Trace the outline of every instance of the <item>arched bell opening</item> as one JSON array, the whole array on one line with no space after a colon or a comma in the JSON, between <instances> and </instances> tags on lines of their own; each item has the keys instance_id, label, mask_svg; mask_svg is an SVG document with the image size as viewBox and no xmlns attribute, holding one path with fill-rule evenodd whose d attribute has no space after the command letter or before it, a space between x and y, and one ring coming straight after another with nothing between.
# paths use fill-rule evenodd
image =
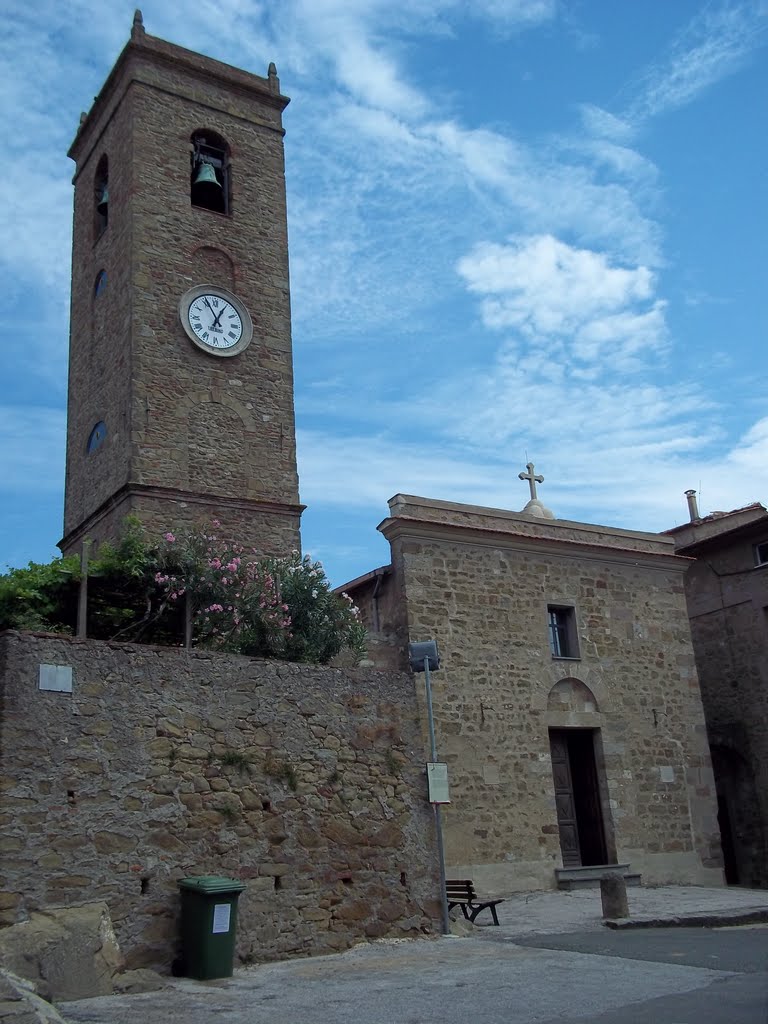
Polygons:
<instances>
[{"instance_id":1,"label":"arched bell opening","mask_svg":"<svg viewBox=\"0 0 768 1024\"><path fill-rule=\"evenodd\" d=\"M194 206L225 214L229 214L231 197L231 172L229 148L225 140L215 132L208 130L197 130L191 138L190 202Z\"/></svg>"},{"instance_id":2,"label":"arched bell opening","mask_svg":"<svg viewBox=\"0 0 768 1024\"><path fill-rule=\"evenodd\" d=\"M102 235L108 226L109 216L109 209L108 158L104 154L99 161L94 180L94 232L97 239Z\"/></svg>"}]
</instances>

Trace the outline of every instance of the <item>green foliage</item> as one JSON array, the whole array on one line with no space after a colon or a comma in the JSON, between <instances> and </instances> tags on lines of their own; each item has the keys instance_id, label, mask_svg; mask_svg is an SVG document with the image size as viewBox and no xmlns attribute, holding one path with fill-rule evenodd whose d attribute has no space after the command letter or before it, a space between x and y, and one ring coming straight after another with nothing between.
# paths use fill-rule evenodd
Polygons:
<instances>
[{"instance_id":1,"label":"green foliage","mask_svg":"<svg viewBox=\"0 0 768 1024\"><path fill-rule=\"evenodd\" d=\"M265 761L264 766L264 772L269 777L282 782L287 785L290 790L295 792L298 787L298 779L294 767L288 762L269 755Z\"/></svg>"},{"instance_id":2,"label":"green foliage","mask_svg":"<svg viewBox=\"0 0 768 1024\"><path fill-rule=\"evenodd\" d=\"M245 555L241 548L221 541L209 531L166 532L159 544L150 544L138 520L127 518L117 543L102 543L88 563L87 596L87 636L94 638L177 645L184 644L186 614L190 620L193 645L255 656L325 664L343 650L350 649L359 660L365 656L366 632L350 599L333 592L320 564L296 552L286 558L257 559ZM30 564L27 568L12 570L0 578L0 628L10 628L73 632L76 626L80 564L76 555L44 565Z\"/></svg>"},{"instance_id":3,"label":"green foliage","mask_svg":"<svg viewBox=\"0 0 768 1024\"><path fill-rule=\"evenodd\" d=\"M162 623L165 602L154 578L157 567L157 552L150 547L142 527L134 517L126 517L120 537L116 544L105 542L100 545L88 568L88 636L99 639L151 640L160 643L168 639L168 621ZM178 635L178 623L174 623L170 635Z\"/></svg>"},{"instance_id":4,"label":"green foliage","mask_svg":"<svg viewBox=\"0 0 768 1024\"><path fill-rule=\"evenodd\" d=\"M250 761L248 757L240 751L232 750L227 750L221 757L221 765L234 767L240 770L245 770L250 768Z\"/></svg>"},{"instance_id":5,"label":"green foliage","mask_svg":"<svg viewBox=\"0 0 768 1024\"><path fill-rule=\"evenodd\" d=\"M179 535L167 533L158 553L159 570L154 579L166 590L169 602L175 605L182 598L191 604L194 639L197 645L255 656L325 664L345 648L351 649L359 661L365 654L366 631L350 598L333 592L320 564L296 552L285 558L251 559L237 546L220 542L215 534L195 533Z\"/></svg>"},{"instance_id":6,"label":"green foliage","mask_svg":"<svg viewBox=\"0 0 768 1024\"><path fill-rule=\"evenodd\" d=\"M224 819L229 822L232 823L240 817L239 809L233 804L227 803L219 808L219 812Z\"/></svg>"},{"instance_id":7,"label":"green foliage","mask_svg":"<svg viewBox=\"0 0 768 1024\"><path fill-rule=\"evenodd\" d=\"M312 561L309 557L295 553L288 558L267 560L267 564L278 583L278 588L290 619L290 627L284 637L284 657L293 661L326 663L346 648L350 648L361 658L365 653L365 629L359 621L357 612L348 596L333 593L320 563Z\"/></svg>"},{"instance_id":8,"label":"green foliage","mask_svg":"<svg viewBox=\"0 0 768 1024\"><path fill-rule=\"evenodd\" d=\"M26 568L12 569L0 577L0 630L8 628L71 633L75 628L78 586L80 574L78 557L57 558L46 564L30 562Z\"/></svg>"}]
</instances>

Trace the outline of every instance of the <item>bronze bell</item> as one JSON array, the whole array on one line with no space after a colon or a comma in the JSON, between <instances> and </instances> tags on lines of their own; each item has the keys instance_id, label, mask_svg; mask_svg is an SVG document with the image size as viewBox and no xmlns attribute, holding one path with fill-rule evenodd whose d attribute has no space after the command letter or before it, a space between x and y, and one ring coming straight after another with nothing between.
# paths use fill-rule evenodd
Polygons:
<instances>
[{"instance_id":1,"label":"bronze bell","mask_svg":"<svg viewBox=\"0 0 768 1024\"><path fill-rule=\"evenodd\" d=\"M109 202L108 189L107 185L105 184L102 189L96 208L98 213L103 216L106 216L108 212L108 206Z\"/></svg>"},{"instance_id":2,"label":"bronze bell","mask_svg":"<svg viewBox=\"0 0 768 1024\"><path fill-rule=\"evenodd\" d=\"M210 195L212 191L220 193L222 188L212 164L205 160L201 160L197 174L192 185L193 193L197 196L201 196Z\"/></svg>"}]
</instances>

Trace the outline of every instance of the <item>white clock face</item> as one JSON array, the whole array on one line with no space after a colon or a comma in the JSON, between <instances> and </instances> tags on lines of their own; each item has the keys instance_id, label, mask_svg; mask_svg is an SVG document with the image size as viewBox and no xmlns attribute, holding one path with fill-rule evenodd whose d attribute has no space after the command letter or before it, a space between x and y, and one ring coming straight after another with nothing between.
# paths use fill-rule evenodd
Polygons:
<instances>
[{"instance_id":1,"label":"white clock face","mask_svg":"<svg viewBox=\"0 0 768 1024\"><path fill-rule=\"evenodd\" d=\"M197 298L189 305L188 318L190 327L195 334L206 346L216 349L228 349L238 344L243 334L243 321L237 309L225 298L214 293L204 293Z\"/></svg>"},{"instance_id":2,"label":"white clock face","mask_svg":"<svg viewBox=\"0 0 768 1024\"><path fill-rule=\"evenodd\" d=\"M235 356L244 351L250 343L253 333L253 325L247 309L239 299L229 292L216 286L200 285L189 290L180 300L179 313L182 325L187 335L196 346L212 356Z\"/></svg>"}]
</instances>

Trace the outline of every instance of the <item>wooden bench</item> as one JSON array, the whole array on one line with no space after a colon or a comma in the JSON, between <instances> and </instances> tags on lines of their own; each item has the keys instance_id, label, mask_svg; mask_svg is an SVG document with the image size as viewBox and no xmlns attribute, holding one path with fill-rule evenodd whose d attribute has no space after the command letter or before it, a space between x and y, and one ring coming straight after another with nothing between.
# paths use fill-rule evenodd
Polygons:
<instances>
[{"instance_id":1,"label":"wooden bench","mask_svg":"<svg viewBox=\"0 0 768 1024\"><path fill-rule=\"evenodd\" d=\"M499 921L497 915L496 906L505 900L501 899L483 901L479 901L472 880L466 879L462 880L446 880L446 891L449 911L457 906L461 907L464 918L473 923L480 912L485 909L490 909L494 925L499 926Z\"/></svg>"}]
</instances>

